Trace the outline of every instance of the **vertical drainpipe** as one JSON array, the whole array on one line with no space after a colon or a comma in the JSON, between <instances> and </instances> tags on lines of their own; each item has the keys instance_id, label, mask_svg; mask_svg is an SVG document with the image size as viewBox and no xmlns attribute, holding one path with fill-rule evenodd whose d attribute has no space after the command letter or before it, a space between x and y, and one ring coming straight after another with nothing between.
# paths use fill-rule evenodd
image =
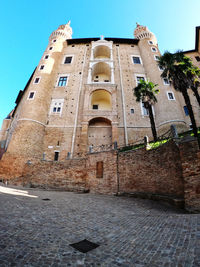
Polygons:
<instances>
[{"instance_id":1,"label":"vertical drainpipe","mask_svg":"<svg viewBox=\"0 0 200 267\"><path fill-rule=\"evenodd\" d=\"M128 145L128 140L127 129L126 116L125 103L124 92L122 78L121 66L120 61L119 47L117 47L118 57L119 68L120 76L120 84L121 88L122 104L123 114L124 126L125 140L125 144Z\"/></svg>"},{"instance_id":2,"label":"vertical drainpipe","mask_svg":"<svg viewBox=\"0 0 200 267\"><path fill-rule=\"evenodd\" d=\"M85 63L87 48L86 46L85 48L84 55L84 59L81 73L81 77L79 86L78 95L77 103L76 108L75 119L73 132L72 139L71 154L71 158L73 158L74 148L76 133L78 118L78 116L80 97L82 86L83 74Z\"/></svg>"}]
</instances>

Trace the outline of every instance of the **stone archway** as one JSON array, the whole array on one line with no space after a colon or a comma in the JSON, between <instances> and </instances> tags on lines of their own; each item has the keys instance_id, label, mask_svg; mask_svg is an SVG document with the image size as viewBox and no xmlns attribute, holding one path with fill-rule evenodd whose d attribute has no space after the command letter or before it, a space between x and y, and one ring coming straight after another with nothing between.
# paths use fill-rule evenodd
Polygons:
<instances>
[{"instance_id":1,"label":"stone archway","mask_svg":"<svg viewBox=\"0 0 200 267\"><path fill-rule=\"evenodd\" d=\"M101 117L98 117L91 120L90 121L88 127L88 146L93 146L93 147L105 145L112 145L112 128L111 121L105 118Z\"/></svg>"}]
</instances>

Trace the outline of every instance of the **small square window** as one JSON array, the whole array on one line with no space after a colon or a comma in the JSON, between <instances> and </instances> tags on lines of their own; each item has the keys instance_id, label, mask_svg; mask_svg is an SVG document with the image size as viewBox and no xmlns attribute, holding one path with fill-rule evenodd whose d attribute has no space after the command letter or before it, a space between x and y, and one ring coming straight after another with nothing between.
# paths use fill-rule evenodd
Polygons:
<instances>
[{"instance_id":1,"label":"small square window","mask_svg":"<svg viewBox=\"0 0 200 267\"><path fill-rule=\"evenodd\" d=\"M130 110L131 114L134 114L134 109L133 108Z\"/></svg>"},{"instance_id":2,"label":"small square window","mask_svg":"<svg viewBox=\"0 0 200 267\"><path fill-rule=\"evenodd\" d=\"M54 39L53 42L54 44L56 41L56 39Z\"/></svg>"},{"instance_id":3,"label":"small square window","mask_svg":"<svg viewBox=\"0 0 200 267\"><path fill-rule=\"evenodd\" d=\"M52 50L53 48L54 47L49 47L49 50Z\"/></svg>"},{"instance_id":4,"label":"small square window","mask_svg":"<svg viewBox=\"0 0 200 267\"><path fill-rule=\"evenodd\" d=\"M56 112L57 110L57 108L55 106L53 109L53 112Z\"/></svg>"},{"instance_id":5,"label":"small square window","mask_svg":"<svg viewBox=\"0 0 200 267\"><path fill-rule=\"evenodd\" d=\"M35 92L30 92L28 98L29 99L33 99L34 97Z\"/></svg>"},{"instance_id":6,"label":"small square window","mask_svg":"<svg viewBox=\"0 0 200 267\"><path fill-rule=\"evenodd\" d=\"M182 107L184 108L185 115L188 116L189 114L187 106Z\"/></svg>"},{"instance_id":7,"label":"small square window","mask_svg":"<svg viewBox=\"0 0 200 267\"><path fill-rule=\"evenodd\" d=\"M140 80L144 80L143 81L146 79L142 76L137 76L136 79L138 85L140 82Z\"/></svg>"},{"instance_id":8,"label":"small square window","mask_svg":"<svg viewBox=\"0 0 200 267\"><path fill-rule=\"evenodd\" d=\"M170 84L168 79L166 78L163 79L164 85L169 85Z\"/></svg>"},{"instance_id":9,"label":"small square window","mask_svg":"<svg viewBox=\"0 0 200 267\"><path fill-rule=\"evenodd\" d=\"M140 57L134 56L133 57L133 63L136 64L141 64L141 62Z\"/></svg>"},{"instance_id":10,"label":"small square window","mask_svg":"<svg viewBox=\"0 0 200 267\"><path fill-rule=\"evenodd\" d=\"M148 43L151 45L153 45L153 42L149 40Z\"/></svg>"},{"instance_id":11,"label":"small square window","mask_svg":"<svg viewBox=\"0 0 200 267\"><path fill-rule=\"evenodd\" d=\"M93 109L99 110L98 109L98 105L93 105Z\"/></svg>"},{"instance_id":12,"label":"small square window","mask_svg":"<svg viewBox=\"0 0 200 267\"><path fill-rule=\"evenodd\" d=\"M44 65L41 65L40 68L40 70L43 70L44 69Z\"/></svg>"},{"instance_id":13,"label":"small square window","mask_svg":"<svg viewBox=\"0 0 200 267\"><path fill-rule=\"evenodd\" d=\"M41 79L37 77L36 79L35 77L34 84L38 84L40 80Z\"/></svg>"},{"instance_id":14,"label":"small square window","mask_svg":"<svg viewBox=\"0 0 200 267\"><path fill-rule=\"evenodd\" d=\"M58 85L59 87L66 86L67 82L67 78L69 78L67 76L63 76L59 78Z\"/></svg>"},{"instance_id":15,"label":"small square window","mask_svg":"<svg viewBox=\"0 0 200 267\"><path fill-rule=\"evenodd\" d=\"M158 61L159 60L159 56L155 55L154 56L155 60Z\"/></svg>"},{"instance_id":16,"label":"small square window","mask_svg":"<svg viewBox=\"0 0 200 267\"><path fill-rule=\"evenodd\" d=\"M49 57L49 55L47 55L43 58L46 59L50 58Z\"/></svg>"},{"instance_id":17,"label":"small square window","mask_svg":"<svg viewBox=\"0 0 200 267\"><path fill-rule=\"evenodd\" d=\"M65 57L64 65L65 64L70 64L72 61L72 56L69 56Z\"/></svg>"},{"instance_id":18,"label":"small square window","mask_svg":"<svg viewBox=\"0 0 200 267\"><path fill-rule=\"evenodd\" d=\"M175 98L173 92L167 92L168 98L168 100L175 100Z\"/></svg>"},{"instance_id":19,"label":"small square window","mask_svg":"<svg viewBox=\"0 0 200 267\"><path fill-rule=\"evenodd\" d=\"M199 62L200 61L200 57L198 56L196 56L195 59Z\"/></svg>"}]
</instances>

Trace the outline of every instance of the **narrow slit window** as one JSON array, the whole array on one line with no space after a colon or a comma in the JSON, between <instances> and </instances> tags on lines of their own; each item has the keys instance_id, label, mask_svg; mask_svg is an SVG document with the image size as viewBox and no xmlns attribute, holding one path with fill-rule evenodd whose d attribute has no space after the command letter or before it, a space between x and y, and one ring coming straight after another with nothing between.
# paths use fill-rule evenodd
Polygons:
<instances>
[{"instance_id":1,"label":"narrow slit window","mask_svg":"<svg viewBox=\"0 0 200 267\"><path fill-rule=\"evenodd\" d=\"M59 157L59 152L56 151L54 154L54 161L58 161Z\"/></svg>"}]
</instances>

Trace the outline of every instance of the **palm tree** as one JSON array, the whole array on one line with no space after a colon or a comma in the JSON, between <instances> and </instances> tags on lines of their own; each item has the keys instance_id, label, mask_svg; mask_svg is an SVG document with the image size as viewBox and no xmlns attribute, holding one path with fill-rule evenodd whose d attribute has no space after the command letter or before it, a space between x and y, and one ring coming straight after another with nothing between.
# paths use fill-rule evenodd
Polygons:
<instances>
[{"instance_id":1,"label":"palm tree","mask_svg":"<svg viewBox=\"0 0 200 267\"><path fill-rule=\"evenodd\" d=\"M159 92L159 90L155 88L158 86L152 82L148 81L145 81L141 79L139 82L138 86L134 88L134 94L136 97L136 101L138 102L142 102L144 103L144 107L148 110L149 117L151 125L152 132L154 140L155 141L157 141L157 133L152 109L152 105L156 103L157 101L156 94L160 93Z\"/></svg>"},{"instance_id":2,"label":"palm tree","mask_svg":"<svg viewBox=\"0 0 200 267\"><path fill-rule=\"evenodd\" d=\"M191 90L193 91L194 95L196 98L199 105L200 107L200 96L198 92L198 89L200 85L200 80L199 82L200 74L200 69L197 67L193 66L193 67L189 69L186 73L187 76L190 81L191 84L190 85Z\"/></svg>"},{"instance_id":3,"label":"palm tree","mask_svg":"<svg viewBox=\"0 0 200 267\"><path fill-rule=\"evenodd\" d=\"M178 51L174 54L169 53L171 52L165 52L159 59L158 63L159 67L164 69L161 75L162 78L167 78L173 85L175 89L176 90L181 92L185 101L191 121L193 130L194 136L198 138L199 148L200 146L200 141L198 137L198 132L194 115L188 92L187 90L192 87L193 87L194 90L195 81L193 73L192 75L193 66L189 58L185 57L185 56L182 52Z\"/></svg>"}]
</instances>

